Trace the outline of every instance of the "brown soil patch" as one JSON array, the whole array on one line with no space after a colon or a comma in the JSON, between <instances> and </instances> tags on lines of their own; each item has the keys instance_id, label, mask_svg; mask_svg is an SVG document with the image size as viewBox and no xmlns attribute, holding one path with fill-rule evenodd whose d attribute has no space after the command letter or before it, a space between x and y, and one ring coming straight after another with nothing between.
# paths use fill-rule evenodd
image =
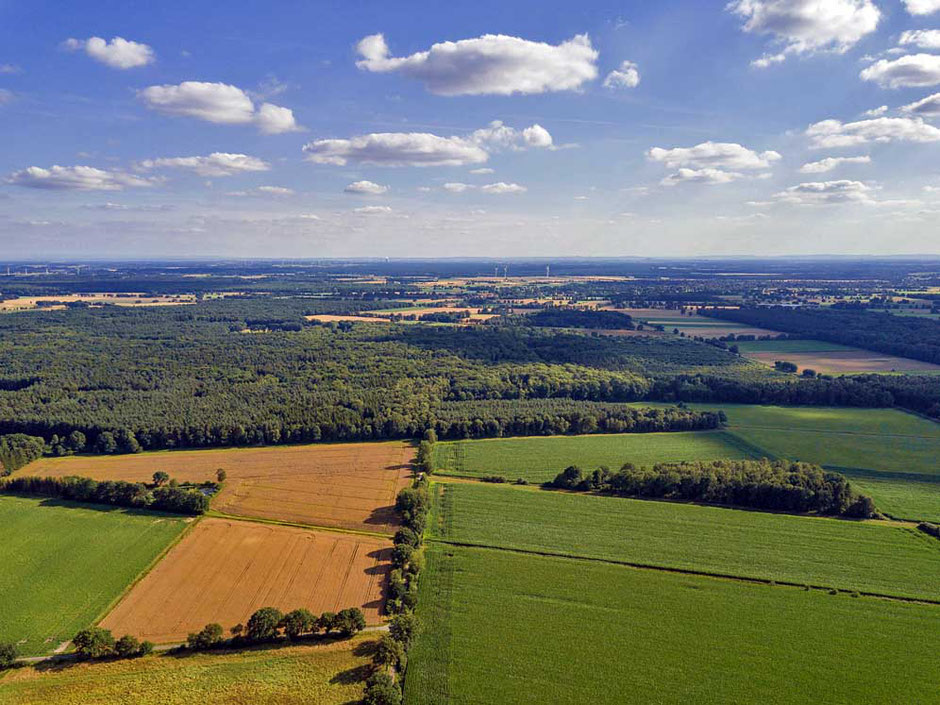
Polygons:
<instances>
[{"instance_id":1,"label":"brown soil patch","mask_svg":"<svg viewBox=\"0 0 940 705\"><path fill-rule=\"evenodd\" d=\"M745 356L770 366L779 359L795 363L801 371L807 368L820 372L834 374L860 372L923 371L940 370L940 365L862 350L856 351L841 351L806 353L776 352L747 352Z\"/></svg>"},{"instance_id":2,"label":"brown soil patch","mask_svg":"<svg viewBox=\"0 0 940 705\"><path fill-rule=\"evenodd\" d=\"M100 624L118 635L129 634L158 643L176 642L214 621L226 628L245 622L255 610L268 605L287 611L304 606L316 614L356 606L362 609L369 624L380 623L383 612L383 592L390 566L392 542L378 538L221 519L208 518L201 521L130 592Z\"/></svg>"},{"instance_id":3,"label":"brown soil patch","mask_svg":"<svg viewBox=\"0 0 940 705\"><path fill-rule=\"evenodd\" d=\"M410 482L413 447L401 442L326 444L256 448L174 451L112 456L86 456L40 459L23 470L22 474L61 476L73 475L136 482L151 482L154 471L163 470L179 481L199 482L216 479L216 469L223 468L228 476L222 489L212 500L212 509L232 515L273 519L313 525L393 533L398 526L393 504L398 491Z\"/></svg>"}]
</instances>

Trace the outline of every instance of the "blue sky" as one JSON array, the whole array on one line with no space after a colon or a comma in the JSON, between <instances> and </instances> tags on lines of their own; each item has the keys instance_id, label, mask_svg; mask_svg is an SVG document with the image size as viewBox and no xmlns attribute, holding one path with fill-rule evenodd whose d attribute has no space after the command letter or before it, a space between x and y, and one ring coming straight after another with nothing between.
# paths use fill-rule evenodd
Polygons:
<instances>
[{"instance_id":1,"label":"blue sky","mask_svg":"<svg viewBox=\"0 0 940 705\"><path fill-rule=\"evenodd\" d=\"M91 3L0 0L0 244L7 258L46 258L217 255L254 257L663 255L940 253L940 2L936 0L773 0L626 2L237 2Z\"/></svg>"}]
</instances>

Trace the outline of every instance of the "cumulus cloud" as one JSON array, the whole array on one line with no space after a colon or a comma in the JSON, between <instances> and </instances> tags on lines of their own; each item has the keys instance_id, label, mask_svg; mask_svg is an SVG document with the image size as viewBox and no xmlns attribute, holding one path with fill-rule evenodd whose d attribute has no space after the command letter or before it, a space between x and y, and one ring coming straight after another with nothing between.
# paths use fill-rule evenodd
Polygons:
<instances>
[{"instance_id":1,"label":"cumulus cloud","mask_svg":"<svg viewBox=\"0 0 940 705\"><path fill-rule=\"evenodd\" d=\"M495 195L514 194L523 193L527 191L527 187L514 183L498 182L479 186L458 182L450 182L444 184L442 188L451 193L461 193L472 190L477 190L485 194Z\"/></svg>"},{"instance_id":2,"label":"cumulus cloud","mask_svg":"<svg viewBox=\"0 0 940 705\"><path fill-rule=\"evenodd\" d=\"M487 175L495 173L494 169L487 167L483 167L481 168L472 169L468 172L471 174L478 175Z\"/></svg>"},{"instance_id":3,"label":"cumulus cloud","mask_svg":"<svg viewBox=\"0 0 940 705\"><path fill-rule=\"evenodd\" d=\"M13 173L6 179L7 183L30 188L49 190L75 190L88 191L92 190L111 191L119 191L127 187L147 187L155 184L155 180L114 170L105 170L87 166L63 166L55 165L47 169L34 166Z\"/></svg>"},{"instance_id":4,"label":"cumulus cloud","mask_svg":"<svg viewBox=\"0 0 940 705\"><path fill-rule=\"evenodd\" d=\"M907 105L901 108L904 112L908 112L931 117L940 115L940 92L939 92Z\"/></svg>"},{"instance_id":5,"label":"cumulus cloud","mask_svg":"<svg viewBox=\"0 0 940 705\"><path fill-rule=\"evenodd\" d=\"M804 164L800 169L800 173L823 173L831 171L843 164L869 164L872 159L868 156L858 156L854 157L828 157L821 160Z\"/></svg>"},{"instance_id":6,"label":"cumulus cloud","mask_svg":"<svg viewBox=\"0 0 940 705\"><path fill-rule=\"evenodd\" d=\"M835 180L837 181L813 182L802 183L772 195L775 201L797 205L829 205L849 203L861 203L870 204L875 202L872 193L872 188L863 182L848 180Z\"/></svg>"},{"instance_id":7,"label":"cumulus cloud","mask_svg":"<svg viewBox=\"0 0 940 705\"><path fill-rule=\"evenodd\" d=\"M80 39L70 38L63 43L63 47L71 51L83 50L89 57L112 68L124 70L148 65L155 61L155 53L149 45L128 40L121 37L115 37L108 41L100 37L92 37L87 39Z\"/></svg>"},{"instance_id":8,"label":"cumulus cloud","mask_svg":"<svg viewBox=\"0 0 940 705\"><path fill-rule=\"evenodd\" d=\"M711 185L729 183L736 180L744 178L745 175L739 172L730 172L719 169L708 167L700 169L680 168L675 172L662 179L660 183L665 186L674 186L683 183L699 183Z\"/></svg>"},{"instance_id":9,"label":"cumulus cloud","mask_svg":"<svg viewBox=\"0 0 940 705\"><path fill-rule=\"evenodd\" d=\"M623 61L618 69L611 71L604 79L603 86L609 88L633 88L640 84L640 76L637 64L630 61Z\"/></svg>"},{"instance_id":10,"label":"cumulus cloud","mask_svg":"<svg viewBox=\"0 0 940 705\"><path fill-rule=\"evenodd\" d=\"M864 80L876 82L883 88L922 87L940 84L940 55L925 54L921 53L912 55L903 56L894 60L881 59L860 72L860 77Z\"/></svg>"},{"instance_id":11,"label":"cumulus cloud","mask_svg":"<svg viewBox=\"0 0 940 705\"><path fill-rule=\"evenodd\" d=\"M269 164L258 158L242 154L217 152L206 156L199 156L164 158L145 160L138 163L138 168L146 170L162 168L174 168L190 170L201 176L210 177L223 177L244 173L266 171L270 169Z\"/></svg>"},{"instance_id":12,"label":"cumulus cloud","mask_svg":"<svg viewBox=\"0 0 940 705\"><path fill-rule=\"evenodd\" d=\"M287 196L296 194L294 190L286 187L263 185L250 190L245 190L228 192L224 195L231 197L269 196Z\"/></svg>"},{"instance_id":13,"label":"cumulus cloud","mask_svg":"<svg viewBox=\"0 0 940 705\"><path fill-rule=\"evenodd\" d=\"M354 209L355 213L370 215L390 214L392 212L392 208L388 206L363 206Z\"/></svg>"},{"instance_id":14,"label":"cumulus cloud","mask_svg":"<svg viewBox=\"0 0 940 705\"><path fill-rule=\"evenodd\" d=\"M899 45L913 45L923 49L932 49L930 50L940 49L940 30L909 30L902 33L899 40Z\"/></svg>"},{"instance_id":15,"label":"cumulus cloud","mask_svg":"<svg viewBox=\"0 0 940 705\"><path fill-rule=\"evenodd\" d=\"M926 123L920 118L896 118L882 117L874 119L845 123L835 120L826 120L810 125L804 134L812 140L810 146L814 148L831 148L848 147L871 143L907 142L922 143L940 141L940 129Z\"/></svg>"},{"instance_id":16,"label":"cumulus cloud","mask_svg":"<svg viewBox=\"0 0 940 705\"><path fill-rule=\"evenodd\" d=\"M345 139L323 139L310 142L302 148L310 162L342 166L351 161L359 163L394 167L409 166L461 166L486 162L492 152L505 149L518 150L529 148L551 148L553 143L550 133L537 124L521 130L506 126L501 121L494 121L487 127L475 131L468 136L454 136L444 137L428 133L373 133Z\"/></svg>"},{"instance_id":17,"label":"cumulus cloud","mask_svg":"<svg viewBox=\"0 0 940 705\"><path fill-rule=\"evenodd\" d=\"M598 55L587 35L578 35L557 45L531 41L512 36L487 34L476 38L436 43L427 50L403 57L393 57L382 33L364 37L356 46L362 59L356 63L360 69L378 73L395 72L423 82L430 93L447 96L494 94L498 95L529 94L576 89L597 76L596 62Z\"/></svg>"},{"instance_id":18,"label":"cumulus cloud","mask_svg":"<svg viewBox=\"0 0 940 705\"><path fill-rule=\"evenodd\" d=\"M149 108L166 115L191 117L213 123L234 125L253 124L264 134L277 134L301 130L290 109L268 103L256 106L246 92L235 86L222 83L186 81L176 85L157 85L148 87L138 92L138 98Z\"/></svg>"},{"instance_id":19,"label":"cumulus cloud","mask_svg":"<svg viewBox=\"0 0 940 705\"><path fill-rule=\"evenodd\" d=\"M374 182L366 180L362 180L351 183L344 188L344 192L353 194L364 195L378 195L386 193L390 187L378 184Z\"/></svg>"},{"instance_id":20,"label":"cumulus cloud","mask_svg":"<svg viewBox=\"0 0 940 705\"><path fill-rule=\"evenodd\" d=\"M708 141L689 148L680 148L666 149L655 147L646 152L650 160L662 163L669 168L687 167L692 168L712 168L736 170L758 170L771 168L772 163L781 159L781 155L774 151L756 152L736 143L724 143Z\"/></svg>"},{"instance_id":21,"label":"cumulus cloud","mask_svg":"<svg viewBox=\"0 0 940 705\"><path fill-rule=\"evenodd\" d=\"M888 112L889 109L887 105L883 105L876 108L865 111L863 115L867 117L877 117L883 115Z\"/></svg>"},{"instance_id":22,"label":"cumulus cloud","mask_svg":"<svg viewBox=\"0 0 940 705\"><path fill-rule=\"evenodd\" d=\"M783 49L778 53L765 56L752 63L758 67L765 67L784 60L786 55L826 51L845 52L866 35L874 32L880 19L880 10L869 0L734 0L725 7L745 20L742 30L751 33L772 35L776 44L781 45Z\"/></svg>"},{"instance_id":23,"label":"cumulus cloud","mask_svg":"<svg viewBox=\"0 0 940 705\"><path fill-rule=\"evenodd\" d=\"M96 204L86 204L81 207L90 210L129 212L165 212L172 211L174 207L169 204L152 205L144 204L133 205L110 202Z\"/></svg>"},{"instance_id":24,"label":"cumulus cloud","mask_svg":"<svg viewBox=\"0 0 940 705\"><path fill-rule=\"evenodd\" d=\"M444 184L443 185L443 189L451 193L461 193L474 188L474 186L469 184L458 182L449 182Z\"/></svg>"},{"instance_id":25,"label":"cumulus cloud","mask_svg":"<svg viewBox=\"0 0 940 705\"><path fill-rule=\"evenodd\" d=\"M914 15L928 15L940 10L940 0L903 0L909 14Z\"/></svg>"}]
</instances>

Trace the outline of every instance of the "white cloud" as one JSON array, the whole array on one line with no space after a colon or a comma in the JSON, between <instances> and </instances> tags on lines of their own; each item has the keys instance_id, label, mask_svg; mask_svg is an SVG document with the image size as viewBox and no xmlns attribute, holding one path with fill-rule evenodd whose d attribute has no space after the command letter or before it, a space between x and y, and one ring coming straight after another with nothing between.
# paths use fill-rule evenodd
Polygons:
<instances>
[{"instance_id":1,"label":"white cloud","mask_svg":"<svg viewBox=\"0 0 940 705\"><path fill-rule=\"evenodd\" d=\"M50 190L91 190L118 191L128 187L145 187L155 185L155 180L113 170L105 170L87 166L61 166L55 165L47 169L34 166L13 173L6 179L7 183L32 188Z\"/></svg>"},{"instance_id":2,"label":"white cloud","mask_svg":"<svg viewBox=\"0 0 940 705\"><path fill-rule=\"evenodd\" d=\"M578 35L558 45L536 42L505 35L489 35L457 41L436 43L428 50L405 57L392 57L383 35L375 34L363 38L356 47L362 58L356 65L361 69L373 72L397 72L422 82L431 93L449 96L494 94L498 95L527 94L576 89L597 76L596 62L598 55L586 34Z\"/></svg>"},{"instance_id":3,"label":"white cloud","mask_svg":"<svg viewBox=\"0 0 940 705\"><path fill-rule=\"evenodd\" d=\"M390 187L378 184L374 182L366 180L362 180L351 183L344 188L344 192L353 194L368 195L378 195L386 193Z\"/></svg>"},{"instance_id":4,"label":"white cloud","mask_svg":"<svg viewBox=\"0 0 940 705\"><path fill-rule=\"evenodd\" d=\"M826 120L810 125L804 134L811 139L811 148L834 148L855 146L870 143L908 142L921 143L940 141L940 129L927 124L920 118L894 118L883 117L874 119L845 123L835 120Z\"/></svg>"},{"instance_id":5,"label":"white cloud","mask_svg":"<svg viewBox=\"0 0 940 705\"><path fill-rule=\"evenodd\" d=\"M775 194L773 197L776 201L796 205L830 205L848 203L861 203L870 204L875 202L871 194L872 188L861 182L848 180L836 180L838 181L815 182L802 183Z\"/></svg>"},{"instance_id":6,"label":"white cloud","mask_svg":"<svg viewBox=\"0 0 940 705\"><path fill-rule=\"evenodd\" d=\"M866 111L862 114L867 117L878 117L887 113L889 109L887 105L883 105L876 108Z\"/></svg>"},{"instance_id":7,"label":"white cloud","mask_svg":"<svg viewBox=\"0 0 940 705\"><path fill-rule=\"evenodd\" d=\"M120 37L115 37L108 41L99 37L92 37L84 40L71 38L63 42L63 47L71 51L83 50L86 54L95 60L112 68L124 70L143 66L153 63L156 57L152 48L146 44L126 40Z\"/></svg>"},{"instance_id":8,"label":"white cloud","mask_svg":"<svg viewBox=\"0 0 940 705\"><path fill-rule=\"evenodd\" d=\"M225 193L225 195L231 197L269 196L285 196L294 195L296 192L292 189L286 187L263 185L250 190L234 191Z\"/></svg>"},{"instance_id":9,"label":"white cloud","mask_svg":"<svg viewBox=\"0 0 940 705\"><path fill-rule=\"evenodd\" d=\"M477 130L467 137L457 136L443 137L428 133L375 133L344 139L321 139L309 143L302 148L310 162L343 166L350 161L360 163L395 167L406 166L460 166L487 162L491 152L503 149L520 150L528 147L552 148L552 138L548 131L536 124L522 130L506 126L501 121L494 121L488 127Z\"/></svg>"},{"instance_id":10,"label":"white cloud","mask_svg":"<svg viewBox=\"0 0 940 705\"><path fill-rule=\"evenodd\" d=\"M781 155L774 151L756 152L736 143L719 143L709 141L687 148L677 148L667 149L656 147L650 149L646 155L652 161L659 162L672 169L683 167L690 169L752 170L771 169L772 163L781 159Z\"/></svg>"},{"instance_id":11,"label":"white cloud","mask_svg":"<svg viewBox=\"0 0 940 705\"><path fill-rule=\"evenodd\" d=\"M861 71L859 75L864 80L876 82L883 88L922 87L940 84L940 55L934 55L921 53L902 57L890 61L883 58Z\"/></svg>"},{"instance_id":12,"label":"white cloud","mask_svg":"<svg viewBox=\"0 0 940 705\"><path fill-rule=\"evenodd\" d=\"M277 134L301 130L290 109L266 103L256 107L247 93L238 87L229 84L191 81L186 81L176 85L157 85L146 88L138 92L138 97L149 108L166 115L191 117L217 124L255 124L263 134Z\"/></svg>"},{"instance_id":13,"label":"white cloud","mask_svg":"<svg viewBox=\"0 0 940 705\"><path fill-rule=\"evenodd\" d=\"M141 161L137 166L145 170L161 168L177 168L190 170L201 176L210 177L223 177L244 173L266 171L270 169L269 164L258 158L242 154L217 152L206 156L197 156L153 159Z\"/></svg>"},{"instance_id":14,"label":"white cloud","mask_svg":"<svg viewBox=\"0 0 940 705\"><path fill-rule=\"evenodd\" d=\"M684 182L708 184L711 185L729 183L736 180L744 178L744 174L737 172L730 172L719 169L708 167L700 169L682 168L664 178L660 183L665 186L674 186Z\"/></svg>"},{"instance_id":15,"label":"white cloud","mask_svg":"<svg viewBox=\"0 0 940 705\"><path fill-rule=\"evenodd\" d=\"M388 214L392 212L392 208L388 206L364 206L353 209L355 213L370 215L375 215Z\"/></svg>"},{"instance_id":16,"label":"white cloud","mask_svg":"<svg viewBox=\"0 0 940 705\"><path fill-rule=\"evenodd\" d=\"M481 193L501 195L504 194L512 194L523 193L527 191L527 187L514 183L496 182L498 183L488 184L480 187Z\"/></svg>"},{"instance_id":17,"label":"white cloud","mask_svg":"<svg viewBox=\"0 0 940 705\"><path fill-rule=\"evenodd\" d=\"M940 10L940 0L903 0L907 10L912 15L928 15Z\"/></svg>"},{"instance_id":18,"label":"white cloud","mask_svg":"<svg viewBox=\"0 0 940 705\"><path fill-rule=\"evenodd\" d=\"M933 50L940 49L940 30L909 30L902 33L899 40L899 45L906 45L911 44L923 49L929 49Z\"/></svg>"},{"instance_id":19,"label":"white cloud","mask_svg":"<svg viewBox=\"0 0 940 705\"><path fill-rule=\"evenodd\" d=\"M931 116L931 117L940 115L940 92L939 92L904 106L900 110L911 113L915 113L919 115Z\"/></svg>"},{"instance_id":20,"label":"white cloud","mask_svg":"<svg viewBox=\"0 0 940 705\"><path fill-rule=\"evenodd\" d=\"M91 210L130 212L167 212L173 210L173 206L168 204L156 205L150 205L144 204L136 205L122 204L111 202L107 202L99 204L86 204L81 207Z\"/></svg>"},{"instance_id":21,"label":"white cloud","mask_svg":"<svg viewBox=\"0 0 940 705\"><path fill-rule=\"evenodd\" d=\"M800 169L800 173L823 173L831 171L843 164L869 164L872 159L868 156L858 156L854 157L828 157L821 160L804 164Z\"/></svg>"},{"instance_id":22,"label":"white cloud","mask_svg":"<svg viewBox=\"0 0 940 705\"><path fill-rule=\"evenodd\" d=\"M451 193L461 193L470 189L474 188L472 185L464 183L456 182L449 182L444 184L442 188L447 191Z\"/></svg>"},{"instance_id":23,"label":"white cloud","mask_svg":"<svg viewBox=\"0 0 940 705\"><path fill-rule=\"evenodd\" d=\"M472 169L468 172L471 174L478 175L487 175L495 173L494 169L486 167L481 168Z\"/></svg>"},{"instance_id":24,"label":"white cloud","mask_svg":"<svg viewBox=\"0 0 940 705\"><path fill-rule=\"evenodd\" d=\"M766 55L753 63L758 67L765 67L773 63L778 63L790 54L810 53L823 50L845 52L865 36L876 30L880 17L880 10L869 0L733 0L725 8L746 20L742 30L751 33L773 35L775 42L783 47L781 52L773 55Z\"/></svg>"},{"instance_id":25,"label":"white cloud","mask_svg":"<svg viewBox=\"0 0 940 705\"><path fill-rule=\"evenodd\" d=\"M618 69L611 71L606 77L602 86L609 88L633 88L640 84L640 76L637 64L630 61L623 61Z\"/></svg>"}]
</instances>

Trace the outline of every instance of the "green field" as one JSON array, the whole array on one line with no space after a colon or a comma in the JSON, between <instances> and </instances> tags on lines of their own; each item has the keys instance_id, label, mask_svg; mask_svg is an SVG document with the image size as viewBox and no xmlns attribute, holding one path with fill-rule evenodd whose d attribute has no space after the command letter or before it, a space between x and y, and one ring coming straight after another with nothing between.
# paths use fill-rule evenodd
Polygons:
<instances>
[{"instance_id":1,"label":"green field","mask_svg":"<svg viewBox=\"0 0 940 705\"><path fill-rule=\"evenodd\" d=\"M872 523L737 510L696 505L620 498L481 484L453 482L435 486L435 512L431 526L432 535L444 541L623 562L899 596L940 600L940 542L912 528Z\"/></svg>"},{"instance_id":2,"label":"green field","mask_svg":"<svg viewBox=\"0 0 940 705\"><path fill-rule=\"evenodd\" d=\"M657 462L702 459L740 458L751 457L723 432L672 432L668 433L612 434L488 439L435 443L435 466L450 474L467 476L500 475L512 480L519 478L532 482L542 482L550 480L568 465L577 464L586 469L593 469L603 464L617 470L627 461L639 465L647 465Z\"/></svg>"},{"instance_id":3,"label":"green field","mask_svg":"<svg viewBox=\"0 0 940 705\"><path fill-rule=\"evenodd\" d=\"M0 705L192 705L302 705L310 703L329 705L357 702L362 694L367 656L356 654L370 638L363 636L349 642L323 647L287 647L249 650L238 653L189 654L185 656L153 656L135 660L74 665L53 670L33 668L22 669L0 676Z\"/></svg>"},{"instance_id":4,"label":"green field","mask_svg":"<svg viewBox=\"0 0 940 705\"><path fill-rule=\"evenodd\" d=\"M859 349L838 344L815 340L768 340L764 341L734 341L732 344L737 346L742 353L751 352L773 352L788 353L853 351Z\"/></svg>"},{"instance_id":5,"label":"green field","mask_svg":"<svg viewBox=\"0 0 940 705\"><path fill-rule=\"evenodd\" d=\"M70 638L79 630L92 624L184 529L187 520L165 515L74 504L56 501L0 496L0 527L4 527L0 551L0 641L18 643L23 656L51 651Z\"/></svg>"},{"instance_id":6,"label":"green field","mask_svg":"<svg viewBox=\"0 0 940 705\"><path fill-rule=\"evenodd\" d=\"M431 545L420 585L418 615L423 627L409 655L405 695L407 705L436 705L440 703L716 703L924 704L936 701L937 675L935 641L940 625L940 607L780 587L761 586L559 558L514 554L497 550Z\"/></svg>"}]
</instances>

